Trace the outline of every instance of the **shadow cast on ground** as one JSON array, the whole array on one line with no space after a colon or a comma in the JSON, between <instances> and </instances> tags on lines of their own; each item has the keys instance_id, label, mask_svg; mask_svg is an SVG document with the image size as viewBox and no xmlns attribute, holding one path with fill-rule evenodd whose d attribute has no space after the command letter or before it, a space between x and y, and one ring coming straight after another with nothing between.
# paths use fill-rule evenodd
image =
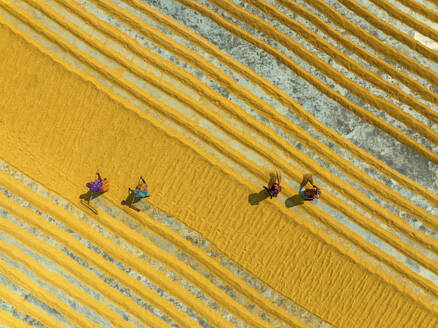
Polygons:
<instances>
[{"instance_id":1,"label":"shadow cast on ground","mask_svg":"<svg viewBox=\"0 0 438 328\"><path fill-rule=\"evenodd\" d=\"M89 190L88 192L80 195L79 198L84 200L88 202L93 199L97 198L98 197L105 192L92 192Z\"/></svg>"},{"instance_id":2,"label":"shadow cast on ground","mask_svg":"<svg viewBox=\"0 0 438 328\"><path fill-rule=\"evenodd\" d=\"M269 197L269 193L264 189L258 193L254 193L249 195L248 198L248 202L252 205L257 205L262 201ZM270 173L270 178L267 187L270 188L273 184L274 183L276 178L275 173Z\"/></svg>"},{"instance_id":3,"label":"shadow cast on ground","mask_svg":"<svg viewBox=\"0 0 438 328\"><path fill-rule=\"evenodd\" d=\"M262 189L259 193L254 193L249 195L248 198L248 202L252 205L257 205L262 201L269 197L268 191L267 193L266 190Z\"/></svg>"},{"instance_id":4,"label":"shadow cast on ground","mask_svg":"<svg viewBox=\"0 0 438 328\"><path fill-rule=\"evenodd\" d=\"M135 197L135 194L132 192L130 192L126 199L122 201L122 205L127 205L132 203L136 203L141 200L140 199L140 198Z\"/></svg>"},{"instance_id":5,"label":"shadow cast on ground","mask_svg":"<svg viewBox=\"0 0 438 328\"><path fill-rule=\"evenodd\" d=\"M285 201L285 206L288 208L304 204L304 199L300 194L296 194L289 198Z\"/></svg>"}]
</instances>

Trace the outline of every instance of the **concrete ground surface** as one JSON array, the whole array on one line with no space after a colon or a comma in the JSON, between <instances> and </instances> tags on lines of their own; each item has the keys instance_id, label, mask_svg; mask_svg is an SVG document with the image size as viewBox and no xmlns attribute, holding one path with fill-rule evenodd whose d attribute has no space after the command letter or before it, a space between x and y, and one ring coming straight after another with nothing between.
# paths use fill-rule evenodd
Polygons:
<instances>
[{"instance_id":1,"label":"concrete ground surface","mask_svg":"<svg viewBox=\"0 0 438 328\"><path fill-rule=\"evenodd\" d=\"M130 1L109 1L121 11L104 9L99 1L72 1L91 17L96 17L116 28L126 40L136 40L141 47L174 65L168 70L160 68L134 51L132 47L120 44L55 0L42 1L63 22L69 22L101 42L110 50L106 55L92 46L67 25L62 26L31 1L12 0L13 10L0 5L0 16L9 24L26 35L76 69L90 75L113 92L156 119L170 130L175 131L253 185L260 186L267 183L239 160L255 163L270 173L278 167L272 157L263 156L259 150L266 149L280 158L292 170L283 174L283 184L292 190L298 190L300 182L292 172L312 172L317 183L326 194L347 207L335 206L335 202L315 201L316 206L348 231L355 233L389 260L382 261L350 239L344 238L296 204L290 205L298 197L282 193L277 201L293 215L297 215L366 262L409 291L410 295L418 295L431 313L436 313L436 296L433 291L438 281L436 273L436 228L423 222L437 218L438 211L436 204L348 152L344 146L337 144L310 125L303 115L282 103L250 79L230 68L221 57L213 55L133 6ZM373 157L434 195L438 194L437 165L414 149L403 144L385 131L362 119L307 81L277 58L233 33L212 19L190 8L185 1L151 0L144 3L199 35L222 52L251 70L292 99L323 125ZM337 71L345 78L391 104L418 121L424 128L414 131L384 111L374 98L367 102L314 66L308 60L284 45L278 33L275 38L249 25L242 17L232 17L233 12L219 8L216 1L195 0L201 5L272 48L277 50L349 102L372 114L396 129L432 154L437 154L437 124L415 111L398 96L379 88L340 64L339 60L319 49L308 40L255 7L256 1L230 1L252 15L260 18L306 49ZM182 262L209 279L211 283L242 307L241 317L225 308L225 302L214 299L200 287L108 231L69 204L71 200L63 200L53 192L53 197L61 204L119 246L145 261L200 300L234 326L251 327L257 320L275 327L288 327L288 322L227 284L185 252L152 232L139 227L137 231L167 253L173 254ZM146 202L141 207L152 219L170 228L220 263L253 290L290 316L311 327L347 326L353 321L334 320L335 316L312 313L312 309L265 281L214 246L216 240L207 240L203 233L184 223L184 219L161 210ZM148 95L168 105L179 114L239 154L239 159L232 158L211 145L210 140L188 130L185 125L176 123L86 63L13 14L14 10L27 13L55 35L114 71ZM415 99L417 107L426 107L436 115L438 103L425 100L402 83L333 40L312 23L273 0L262 2L270 4L315 34L364 68L397 88L405 95ZM438 74L438 61L432 61L378 28L338 1L324 1L327 5L357 26L427 69L430 75ZM348 33L306 1L293 1L314 14L333 29L346 37L370 54L413 79L436 96L437 87L421 74L415 74L396 60L383 55L370 45ZM203 319L200 313L165 292L129 266L106 256L108 260L158 294L204 328L217 326ZM437 50L437 43L390 15L371 1L354 1L375 16L432 50ZM137 305L159 317L171 327L185 325L150 305L114 279L108 278L91 264L82 259L82 264L124 295L128 295ZM71 297L41 281L41 286L101 327L109 327L113 323L91 311ZM368 177L388 187L409 203L398 205L385 190L381 196L342 166L340 158L350 163ZM68 326L75 326L61 314L2 274L1 283L50 313L52 317ZM8 175L17 177L37 193L45 195L44 187L24 177L28 174L36 181L40 180L0 153L5 162L1 166ZM188 102L148 80L146 75L155 75L215 114L207 117ZM73 284L78 285L135 326L142 327L144 322L72 278ZM103 197L95 202L99 210L135 229L135 221ZM176 66L191 74L198 84L211 88L220 98L206 97L204 89L195 92L189 83L175 77ZM156 42L126 21L127 13L150 28L157 28L168 41ZM5 297L0 307L31 326L44 327L42 323L12 306ZM289 126L262 115L264 111L274 111L307 133L303 140L284 128ZM395 0L386 1L413 18L422 21L437 36L436 24ZM227 109L236 107L262 126L258 131L246 125ZM216 76L189 60L189 50L203 58L220 72ZM234 83L261 103L258 108L230 86ZM56 264L32 254L46 267L68 277ZM1 240L19 247L26 253L31 251L6 234L1 232ZM22 206L28 207L13 192L0 185L2 193ZM333 157L307 142L306 138L318 141L333 152ZM305 161L291 156L293 149L314 161L308 166ZM232 135L213 121L216 116L235 131ZM2 218L20 225L20 219L3 210ZM23 265L2 255L2 260L24 272ZM91 242L82 238L82 243L99 254L104 252ZM124 60L141 68L136 73L123 67ZM430 1L415 1L433 10L438 10ZM394 270L390 261L406 265L401 271ZM361 194L370 207L363 205L352 194ZM28 231L39 238L46 238L31 226ZM188 49L182 56L175 44L185 45ZM258 319L245 320L244 309ZM64 248L65 253L76 261L80 258ZM46 240L62 250L62 245L51 239ZM28 270L26 274L35 282L39 279ZM253 143L240 139L236 135L248 136ZM374 225L362 226L358 218ZM330 175L318 176L319 169ZM117 53L123 60L107 55ZM391 328L391 319L384 324ZM66 226L61 228L74 235ZM395 225L387 223L396 218ZM357 322L357 328L366 324Z\"/></svg>"}]
</instances>

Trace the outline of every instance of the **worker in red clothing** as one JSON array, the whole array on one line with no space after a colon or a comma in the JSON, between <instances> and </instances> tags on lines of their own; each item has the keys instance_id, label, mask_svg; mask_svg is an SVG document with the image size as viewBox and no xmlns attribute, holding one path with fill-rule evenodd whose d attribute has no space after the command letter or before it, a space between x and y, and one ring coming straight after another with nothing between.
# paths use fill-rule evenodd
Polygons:
<instances>
[{"instance_id":1,"label":"worker in red clothing","mask_svg":"<svg viewBox=\"0 0 438 328\"><path fill-rule=\"evenodd\" d=\"M264 187L264 188L268 193L271 199L273 198L271 197L277 197L281 190L280 181L281 183L281 177L277 171L276 174L275 180L271 187L269 188L265 186Z\"/></svg>"},{"instance_id":2,"label":"worker in red clothing","mask_svg":"<svg viewBox=\"0 0 438 328\"><path fill-rule=\"evenodd\" d=\"M311 201L315 199L319 199L320 198L321 192L320 188L313 183L313 179L311 175L312 174L305 174L304 177L303 181L300 186L299 193L306 201ZM312 189L308 189L302 190L303 188L307 183L310 183L313 187Z\"/></svg>"}]
</instances>

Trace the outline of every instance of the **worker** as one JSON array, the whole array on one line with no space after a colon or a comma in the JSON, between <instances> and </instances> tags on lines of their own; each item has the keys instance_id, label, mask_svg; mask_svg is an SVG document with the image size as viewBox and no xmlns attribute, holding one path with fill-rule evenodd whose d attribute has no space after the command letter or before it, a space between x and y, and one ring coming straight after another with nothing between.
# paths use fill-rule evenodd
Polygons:
<instances>
[{"instance_id":1,"label":"worker","mask_svg":"<svg viewBox=\"0 0 438 328\"><path fill-rule=\"evenodd\" d=\"M280 181L281 183L281 177L277 171L276 174L274 182L270 188L264 186L264 188L268 193L271 199L273 198L271 197L277 197L281 190Z\"/></svg>"},{"instance_id":2,"label":"worker","mask_svg":"<svg viewBox=\"0 0 438 328\"><path fill-rule=\"evenodd\" d=\"M139 182L134 190L133 190L129 188L129 191L134 193L135 197L140 199L142 198L149 197L150 195L147 189L147 185L145 181L141 175L139 181Z\"/></svg>"},{"instance_id":3,"label":"worker","mask_svg":"<svg viewBox=\"0 0 438 328\"><path fill-rule=\"evenodd\" d=\"M91 193L91 195L88 200L88 202L102 193L107 192L109 189L109 182L107 178L102 179L102 178L99 172L96 172L97 177L98 179L92 182L87 183L86 185L89 189Z\"/></svg>"},{"instance_id":4,"label":"worker","mask_svg":"<svg viewBox=\"0 0 438 328\"><path fill-rule=\"evenodd\" d=\"M309 174L305 174L304 177L303 181L300 186L299 193L306 201L311 201L315 199L319 199L321 194L321 191L319 187L314 184L312 176ZM307 183L310 183L313 187L312 189L308 189L302 190L303 188Z\"/></svg>"}]
</instances>

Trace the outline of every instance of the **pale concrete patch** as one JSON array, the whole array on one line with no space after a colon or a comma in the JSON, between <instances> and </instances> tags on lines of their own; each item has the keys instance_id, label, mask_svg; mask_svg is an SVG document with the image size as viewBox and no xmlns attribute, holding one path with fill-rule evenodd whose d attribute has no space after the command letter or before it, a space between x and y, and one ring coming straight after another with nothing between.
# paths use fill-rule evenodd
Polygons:
<instances>
[{"instance_id":1,"label":"pale concrete patch","mask_svg":"<svg viewBox=\"0 0 438 328\"><path fill-rule=\"evenodd\" d=\"M435 51L438 51L438 43L427 37L418 32L414 32L414 38L418 41L422 43L424 45ZM431 27L438 31L438 24L436 23L430 26Z\"/></svg>"}]
</instances>

